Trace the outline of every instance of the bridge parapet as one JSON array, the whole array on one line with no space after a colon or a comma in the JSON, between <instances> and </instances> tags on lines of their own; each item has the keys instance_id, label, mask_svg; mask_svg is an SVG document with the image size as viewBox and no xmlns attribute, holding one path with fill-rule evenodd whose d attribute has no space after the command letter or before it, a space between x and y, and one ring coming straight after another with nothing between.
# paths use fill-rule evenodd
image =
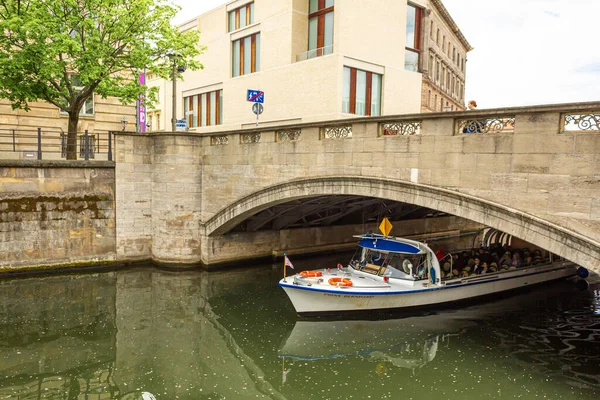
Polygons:
<instances>
[{"instance_id":1,"label":"bridge parapet","mask_svg":"<svg viewBox=\"0 0 600 400\"><path fill-rule=\"evenodd\" d=\"M437 113L414 114L347 119L254 128L239 130L200 134L197 136L207 136L212 138L211 145L234 144L224 137L241 134L245 137L265 137L275 135L275 141L298 140L303 130L314 128L318 128L320 139L348 139L353 137L354 126L358 124L378 125L377 131L369 129L369 133L377 132L376 136L409 136L414 135L439 136L458 136L462 134L481 133L514 133L521 134L534 133L538 134L573 133L589 133L600 132L600 102L590 102L520 107ZM261 139L250 141L242 141L239 143L260 143Z\"/></svg>"},{"instance_id":2,"label":"bridge parapet","mask_svg":"<svg viewBox=\"0 0 600 400\"><path fill-rule=\"evenodd\" d=\"M162 205L160 218L170 219L169 209L179 207L178 219L183 218L187 207L196 202L194 219L203 229L219 215L224 225L274 205L248 202L254 209L240 210L242 202L264 191L299 180L322 178L326 181L356 177L398 182L413 186L416 194L424 187L457 193L531 216L588 243L599 254L600 244L600 102L595 102L443 113L372 117L264 127L204 134L182 133L156 133L145 136L145 141L165 143L168 137L186 137L185 143L195 142L193 148L195 195L202 197L191 202L184 193L167 192L171 205ZM154 160L163 152L185 152L174 141L166 146L153 147ZM204 247L189 253L210 264L210 249ZM159 240L155 236L153 246L160 242L167 247L175 236L171 230ZM314 195L335 194L325 183ZM503 222L487 218L479 223L506 227ZM287 201L285 189L277 200L269 196L271 202ZM117 174L119 170L119 156L124 149L117 148ZM345 184L339 190L348 193L353 190ZM186 173L179 158L179 174ZM162 164L161 171L170 170ZM460 216L460 210L452 209Z\"/></svg>"}]
</instances>

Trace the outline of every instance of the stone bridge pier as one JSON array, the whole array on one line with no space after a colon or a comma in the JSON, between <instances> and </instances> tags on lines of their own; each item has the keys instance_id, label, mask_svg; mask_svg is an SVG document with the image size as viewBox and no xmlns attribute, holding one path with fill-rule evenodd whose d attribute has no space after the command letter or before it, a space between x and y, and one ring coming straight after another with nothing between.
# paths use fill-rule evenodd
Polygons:
<instances>
[{"instance_id":1,"label":"stone bridge pier","mask_svg":"<svg viewBox=\"0 0 600 400\"><path fill-rule=\"evenodd\" d=\"M216 129L211 134L183 133L120 133L116 140L116 161L117 259L122 260L148 260L168 264L203 264L209 267L244 259L269 256L275 253L313 246L322 250L353 242L352 236L371 226L334 224L324 227L248 230L238 228L263 216L287 217L277 207L333 196L385 200L413 205L439 211L508 233L600 273L600 102L445 113L358 118L297 125L272 126L230 131Z\"/></svg>"}]
</instances>

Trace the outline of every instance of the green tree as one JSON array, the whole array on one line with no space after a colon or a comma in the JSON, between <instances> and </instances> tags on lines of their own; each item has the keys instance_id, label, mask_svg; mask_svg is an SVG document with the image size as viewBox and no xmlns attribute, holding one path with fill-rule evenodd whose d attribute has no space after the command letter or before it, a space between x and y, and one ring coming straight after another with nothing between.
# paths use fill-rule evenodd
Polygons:
<instances>
[{"instance_id":1,"label":"green tree","mask_svg":"<svg viewBox=\"0 0 600 400\"><path fill-rule=\"evenodd\" d=\"M8 99L14 109L29 109L29 103L43 100L56 106L68 115L68 159L76 159L77 130L80 112L86 100L95 93L103 98L110 96L118 97L123 104L135 102L142 93L146 93L146 103L151 104L156 99L153 91L145 92L147 88L139 84L138 73L145 69L162 78L170 79L174 61L193 70L203 67L196 59L203 51L197 29L182 32L170 22L178 10L169 0L0 0L0 97Z\"/></svg>"}]
</instances>

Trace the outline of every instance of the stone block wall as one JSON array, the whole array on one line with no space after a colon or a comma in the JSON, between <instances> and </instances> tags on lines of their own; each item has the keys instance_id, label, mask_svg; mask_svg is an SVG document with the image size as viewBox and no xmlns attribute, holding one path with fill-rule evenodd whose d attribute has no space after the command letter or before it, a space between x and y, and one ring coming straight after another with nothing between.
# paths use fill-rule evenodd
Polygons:
<instances>
[{"instance_id":1,"label":"stone block wall","mask_svg":"<svg viewBox=\"0 0 600 400\"><path fill-rule=\"evenodd\" d=\"M0 269L8 271L12 268L23 266L43 267L49 265L73 265L97 261L111 261L115 259L115 213L114 190L114 167L112 163L100 162L81 163L18 161L0 163L0 255Z\"/></svg>"},{"instance_id":2,"label":"stone block wall","mask_svg":"<svg viewBox=\"0 0 600 400\"><path fill-rule=\"evenodd\" d=\"M160 263L177 263L192 264L201 262L201 223L200 219L202 206L202 158L201 141L194 137L164 135L154 137L153 155L152 192L152 231L153 235L152 254L153 261Z\"/></svg>"},{"instance_id":3,"label":"stone block wall","mask_svg":"<svg viewBox=\"0 0 600 400\"><path fill-rule=\"evenodd\" d=\"M152 171L152 156L153 152L152 141L149 136L141 135L125 136L120 134L116 139L115 195L117 216L118 223L116 229L116 251L118 259L130 261L148 260L152 259L152 198L153 194Z\"/></svg>"}]
</instances>

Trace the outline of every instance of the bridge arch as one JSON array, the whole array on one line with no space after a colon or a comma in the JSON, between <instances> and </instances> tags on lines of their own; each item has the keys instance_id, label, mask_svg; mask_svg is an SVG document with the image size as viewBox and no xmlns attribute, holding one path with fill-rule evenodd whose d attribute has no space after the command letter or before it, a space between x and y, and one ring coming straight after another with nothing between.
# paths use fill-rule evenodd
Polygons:
<instances>
[{"instance_id":1,"label":"bridge arch","mask_svg":"<svg viewBox=\"0 0 600 400\"><path fill-rule=\"evenodd\" d=\"M243 198L225 207L205 223L205 234L211 236L222 235L238 224L256 213L273 206L293 200L326 195L350 195L381 198L420 206L448 213L486 225L508 233L600 273L600 244L582 235L545 220L503 205L458 192L431 186L396 180L358 176L330 177L332 176L294 180L262 189Z\"/></svg>"}]
</instances>

